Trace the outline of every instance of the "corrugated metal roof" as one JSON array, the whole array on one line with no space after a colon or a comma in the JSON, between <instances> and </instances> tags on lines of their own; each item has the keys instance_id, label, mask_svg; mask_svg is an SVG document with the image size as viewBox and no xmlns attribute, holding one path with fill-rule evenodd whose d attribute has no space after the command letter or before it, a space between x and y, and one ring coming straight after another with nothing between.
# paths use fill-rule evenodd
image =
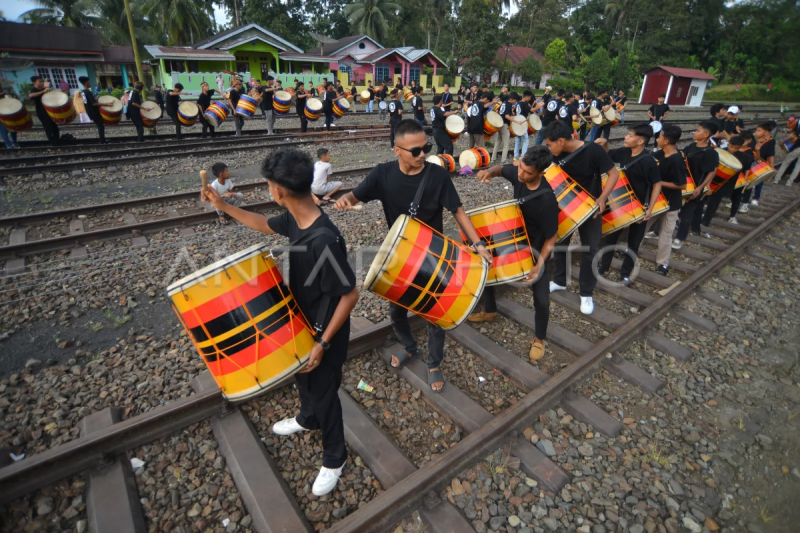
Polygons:
<instances>
[{"instance_id":1,"label":"corrugated metal roof","mask_svg":"<svg viewBox=\"0 0 800 533\"><path fill-rule=\"evenodd\" d=\"M398 49L394 48L383 48L364 57L361 61L364 62L371 63L379 60L393 53L395 53L402 57L403 59L408 60L408 58L404 55Z\"/></svg>"},{"instance_id":2,"label":"corrugated metal roof","mask_svg":"<svg viewBox=\"0 0 800 533\"><path fill-rule=\"evenodd\" d=\"M103 46L103 63L112 63L116 64L131 63L135 63L135 58L133 48L130 46Z\"/></svg>"},{"instance_id":3,"label":"corrugated metal roof","mask_svg":"<svg viewBox=\"0 0 800 533\"><path fill-rule=\"evenodd\" d=\"M51 52L96 55L102 55L103 49L98 31L94 29L18 23L12 22L0 22L0 51L25 51L34 53Z\"/></svg>"},{"instance_id":4,"label":"corrugated metal roof","mask_svg":"<svg viewBox=\"0 0 800 533\"><path fill-rule=\"evenodd\" d=\"M225 51L212 49L198 49L187 47L171 47L155 45L145 45L145 49L151 54L154 59L174 58L175 59L193 59L230 60L234 60L235 56Z\"/></svg>"},{"instance_id":5,"label":"corrugated metal roof","mask_svg":"<svg viewBox=\"0 0 800 533\"><path fill-rule=\"evenodd\" d=\"M537 61L543 62L545 58L531 48L523 47L513 46L508 48L508 53L505 47L498 48L496 56L496 60L503 61L507 58L509 62L515 65L520 63L528 57L532 55Z\"/></svg>"},{"instance_id":6,"label":"corrugated metal roof","mask_svg":"<svg viewBox=\"0 0 800 533\"><path fill-rule=\"evenodd\" d=\"M320 62L336 62L337 60L335 57L325 56L309 53L299 54L301 53L290 52L280 52L278 56L282 59L291 60L305 61Z\"/></svg>"},{"instance_id":7,"label":"corrugated metal roof","mask_svg":"<svg viewBox=\"0 0 800 533\"><path fill-rule=\"evenodd\" d=\"M670 74L674 76L694 79L715 80L717 78L702 71L703 70L666 66L659 66L649 70L648 73L658 68L662 69Z\"/></svg>"},{"instance_id":8,"label":"corrugated metal roof","mask_svg":"<svg viewBox=\"0 0 800 533\"><path fill-rule=\"evenodd\" d=\"M349 36L330 43L325 44L322 46L309 51L309 53L328 56L334 54L344 48L355 43L363 38L372 39L363 34L358 34L360 35ZM380 48L381 45L373 40Z\"/></svg>"}]
</instances>

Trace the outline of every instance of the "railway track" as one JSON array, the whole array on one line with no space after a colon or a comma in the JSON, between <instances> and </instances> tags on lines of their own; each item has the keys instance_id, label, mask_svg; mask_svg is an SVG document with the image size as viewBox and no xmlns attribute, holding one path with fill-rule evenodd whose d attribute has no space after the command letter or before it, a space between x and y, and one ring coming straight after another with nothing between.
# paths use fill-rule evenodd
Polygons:
<instances>
[{"instance_id":1,"label":"railway track","mask_svg":"<svg viewBox=\"0 0 800 533\"><path fill-rule=\"evenodd\" d=\"M649 328L667 313L691 327L706 332L714 331L715 324L677 305L693 293L724 313L727 301L702 292L701 284L715 276L724 283L744 284L720 273L725 267L748 268L752 274L758 268L736 264L739 257L764 247L774 254L788 253L787 248L759 240L779 227L800 205L796 192L766 185L761 207L739 217L741 224L734 227L716 219L708 230L716 239L687 239L691 245L674 252L671 270L686 275L681 279L645 275L643 270L633 287L620 287L600 281L597 290L634 304L640 311L626 319L599 305L592 316L579 315L577 295L554 292L552 302L609 333L594 342L562 325L550 322L548 342L572 358L568 365L549 376L467 323L447 333L450 340L508 378L525 396L502 410L490 411L451 380L442 394L432 394L425 381L426 366L419 360L394 373L467 436L419 470L350 393L340 388L347 444L380 482L383 492L330 528L330 532L387 531L416 508L430 531L471 531L471 525L455 504L435 494L459 474L502 446L520 462L520 468L548 495L557 494L572 479L569 471L527 441L513 437L548 408L558 405L580 422L609 437L617 436L624 425L573 388L576 384L601 368L652 395L665 383L620 355L628 345L641 340L679 363L691 359L693 351ZM133 477L124 453L201 421L207 420L256 531L312 531L310 524L242 407L225 403L207 372L192 381L195 394L123 421L119 409L109 408L85 417L80 438L0 469L0 502L7 503L65 477L87 472L86 499L91 530L148 530ZM372 324L361 319L353 321L349 358L375 348L386 365L395 346L385 341L392 329L387 322ZM534 312L514 298L515 288L508 288L498 299L499 312L508 320L532 329ZM650 295L642 286L672 289L660 298ZM640 257L645 262L651 252L645 244ZM772 257L756 254L749 257L768 262ZM696 262L680 262L681 255Z\"/></svg>"}]
</instances>

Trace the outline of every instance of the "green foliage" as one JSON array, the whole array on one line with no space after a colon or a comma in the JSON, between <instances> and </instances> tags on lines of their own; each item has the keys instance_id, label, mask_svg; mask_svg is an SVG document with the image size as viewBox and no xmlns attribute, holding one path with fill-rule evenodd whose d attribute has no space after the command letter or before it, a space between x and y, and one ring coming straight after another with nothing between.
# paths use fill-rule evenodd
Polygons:
<instances>
[{"instance_id":1,"label":"green foliage","mask_svg":"<svg viewBox=\"0 0 800 533\"><path fill-rule=\"evenodd\" d=\"M582 79L573 77L555 77L548 80L548 85L549 85L555 88L560 88L577 93L581 93L584 89L585 85Z\"/></svg>"},{"instance_id":2,"label":"green foliage","mask_svg":"<svg viewBox=\"0 0 800 533\"><path fill-rule=\"evenodd\" d=\"M731 102L734 101L759 101L782 102L800 102L800 82L791 82L778 78L772 82L774 87L768 91L766 85L745 84L741 85L741 89L736 90L735 86L726 86L719 88L710 88L705 91L704 99L711 101Z\"/></svg>"},{"instance_id":3,"label":"green foliage","mask_svg":"<svg viewBox=\"0 0 800 533\"><path fill-rule=\"evenodd\" d=\"M19 99L27 99L27 95L33 92L34 88L33 84L27 81L26 81L19 84L20 90L19 96L22 97Z\"/></svg>"},{"instance_id":4,"label":"green foliage","mask_svg":"<svg viewBox=\"0 0 800 533\"><path fill-rule=\"evenodd\" d=\"M402 10L401 6L389 0L357 0L356 2L345 6L344 13L352 28L358 32L365 34L380 42L389 34L389 26L388 21L393 19L395 14Z\"/></svg>"},{"instance_id":5,"label":"green foliage","mask_svg":"<svg viewBox=\"0 0 800 533\"><path fill-rule=\"evenodd\" d=\"M114 97L119 99L123 96L125 91L122 89L115 89L109 94Z\"/></svg>"},{"instance_id":6,"label":"green foliage","mask_svg":"<svg viewBox=\"0 0 800 533\"><path fill-rule=\"evenodd\" d=\"M534 56L531 55L526 58L514 68L515 73L522 77L523 80L534 83L540 80L543 74L544 68L541 62L537 61Z\"/></svg>"},{"instance_id":7,"label":"green foliage","mask_svg":"<svg viewBox=\"0 0 800 533\"><path fill-rule=\"evenodd\" d=\"M566 68L566 59L567 49L566 42L560 38L556 38L548 45L545 51L545 59L550 72L556 72Z\"/></svg>"},{"instance_id":8,"label":"green foliage","mask_svg":"<svg viewBox=\"0 0 800 533\"><path fill-rule=\"evenodd\" d=\"M612 63L609 55L605 48L600 47L591 55L584 70L584 77L587 82L593 84L598 88L603 88L607 89L611 86L613 81L612 74Z\"/></svg>"},{"instance_id":9,"label":"green foliage","mask_svg":"<svg viewBox=\"0 0 800 533\"><path fill-rule=\"evenodd\" d=\"M621 89L627 92L634 86L640 77L636 64L638 58L634 55L630 57L626 49L611 61L611 71L613 88L617 89Z\"/></svg>"},{"instance_id":10,"label":"green foliage","mask_svg":"<svg viewBox=\"0 0 800 533\"><path fill-rule=\"evenodd\" d=\"M466 59L463 72L467 76L481 75L484 79L492 74L497 51L501 44L501 37L498 32L486 31L476 31L476 28L496 27L500 26L500 16L483 0L464 0L460 8L454 31L453 56L449 63L451 71L454 74L462 59Z\"/></svg>"},{"instance_id":11,"label":"green foliage","mask_svg":"<svg viewBox=\"0 0 800 533\"><path fill-rule=\"evenodd\" d=\"M214 28L212 4L206 4L198 0L145 0L141 10L153 26L153 33L163 44L180 45L189 45L213 34Z\"/></svg>"}]
</instances>

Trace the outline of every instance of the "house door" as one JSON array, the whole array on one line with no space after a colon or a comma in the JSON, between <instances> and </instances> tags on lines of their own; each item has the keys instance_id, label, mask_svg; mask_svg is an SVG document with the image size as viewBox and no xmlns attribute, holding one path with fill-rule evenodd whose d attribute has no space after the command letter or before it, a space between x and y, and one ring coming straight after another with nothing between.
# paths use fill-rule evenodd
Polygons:
<instances>
[{"instance_id":1,"label":"house door","mask_svg":"<svg viewBox=\"0 0 800 533\"><path fill-rule=\"evenodd\" d=\"M270 65L270 63L267 63L263 62L260 64L261 70L261 80L266 80L269 75Z\"/></svg>"}]
</instances>

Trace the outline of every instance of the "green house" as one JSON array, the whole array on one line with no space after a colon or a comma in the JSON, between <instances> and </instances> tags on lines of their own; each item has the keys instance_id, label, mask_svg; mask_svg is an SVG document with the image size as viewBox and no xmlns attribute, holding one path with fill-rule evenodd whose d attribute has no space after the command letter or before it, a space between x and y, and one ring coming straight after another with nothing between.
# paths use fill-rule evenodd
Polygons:
<instances>
[{"instance_id":1,"label":"green house","mask_svg":"<svg viewBox=\"0 0 800 533\"><path fill-rule=\"evenodd\" d=\"M308 54L293 44L256 24L248 24L234 29L227 30L187 47L151 45L144 46L152 57L150 61L154 83L170 89L177 83L182 83L185 92L199 93L201 83L205 81L213 88L229 88L234 75L240 76L246 84L252 79L264 81L268 75L280 80L284 87L294 87L294 79L315 85L322 83L323 79L333 80L331 68L338 69L338 62L335 58L316 54ZM222 83L217 80L221 75Z\"/></svg>"}]
</instances>

